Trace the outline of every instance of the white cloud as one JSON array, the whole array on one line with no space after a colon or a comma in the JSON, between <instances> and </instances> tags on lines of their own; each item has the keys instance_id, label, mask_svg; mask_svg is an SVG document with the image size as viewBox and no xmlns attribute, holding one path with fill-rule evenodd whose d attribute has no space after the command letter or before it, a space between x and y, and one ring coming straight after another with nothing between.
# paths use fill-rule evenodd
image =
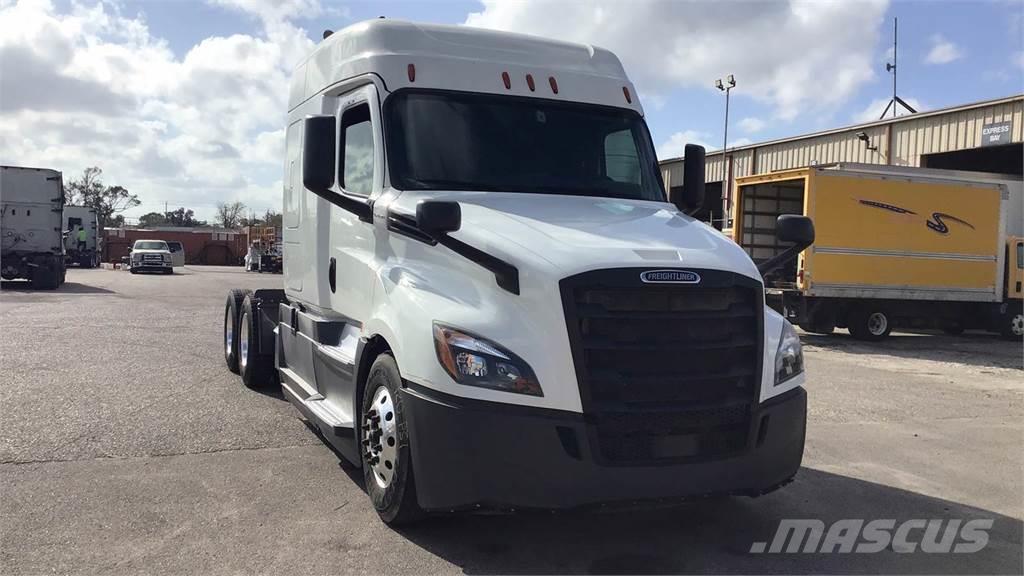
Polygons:
<instances>
[{"instance_id":1,"label":"white cloud","mask_svg":"<svg viewBox=\"0 0 1024 576\"><path fill-rule=\"evenodd\" d=\"M280 166L288 80L295 64L315 47L305 31L288 21L291 14L319 14L316 0L269 1L245 0L217 0L220 4L252 14L258 21L260 33L210 37L191 47L182 57L176 57L164 40L154 37L142 17L125 17L115 4L100 3L87 7L73 3L66 13L45 2L0 3L0 145L5 163L45 166L63 170L66 180L77 177L86 166L101 166L106 183L123 185L144 203L129 216L163 208L163 203L195 209L199 217L210 218L216 201L243 200L259 213L268 208L280 209Z\"/></svg>"},{"instance_id":2,"label":"white cloud","mask_svg":"<svg viewBox=\"0 0 1024 576\"><path fill-rule=\"evenodd\" d=\"M932 46L924 61L929 64L947 64L963 57L964 53L957 45L946 39L941 35L936 34L931 37Z\"/></svg>"},{"instance_id":3,"label":"white cloud","mask_svg":"<svg viewBox=\"0 0 1024 576\"><path fill-rule=\"evenodd\" d=\"M703 146L707 149L713 148L708 142L711 135L705 132L687 130L685 131L677 132L673 134L657 148L657 155L660 160L682 157L684 154L684 148L686 144L695 144Z\"/></svg>"},{"instance_id":4,"label":"white cloud","mask_svg":"<svg viewBox=\"0 0 1024 576\"><path fill-rule=\"evenodd\" d=\"M873 100L868 106L858 113L852 116L851 121L855 123L862 123L875 121L879 120L883 110L886 110L886 105L890 102L891 98L879 98ZM927 106L916 98L910 97L905 98L900 97L918 112L926 111ZM910 114L902 105L897 108L897 116L902 116ZM886 117L892 118L892 107L887 110Z\"/></svg>"},{"instance_id":5,"label":"white cloud","mask_svg":"<svg viewBox=\"0 0 1024 576\"><path fill-rule=\"evenodd\" d=\"M732 72L739 83L733 94L751 97L773 105L776 115L787 120L810 110L833 110L846 101L859 87L876 76L872 49L877 43L887 4L885 0L822 3L793 0L786 2L700 2L595 0L591 2L561 2L554 0L507 2L484 0L482 11L468 15L468 25L527 33L598 45L613 50L621 59L642 95L664 94L679 86L696 86L712 90L714 80Z\"/></svg>"},{"instance_id":6,"label":"white cloud","mask_svg":"<svg viewBox=\"0 0 1024 576\"><path fill-rule=\"evenodd\" d=\"M759 118L751 117L740 119L739 128L746 133L755 133L764 129L767 123Z\"/></svg>"}]
</instances>

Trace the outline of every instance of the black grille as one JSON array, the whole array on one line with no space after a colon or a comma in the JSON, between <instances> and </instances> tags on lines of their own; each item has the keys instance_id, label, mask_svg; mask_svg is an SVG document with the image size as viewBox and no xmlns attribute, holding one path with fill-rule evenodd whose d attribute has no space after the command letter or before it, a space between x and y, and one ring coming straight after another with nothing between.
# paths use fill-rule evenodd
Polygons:
<instances>
[{"instance_id":1,"label":"black grille","mask_svg":"<svg viewBox=\"0 0 1024 576\"><path fill-rule=\"evenodd\" d=\"M645 284L639 279L643 269L616 269L590 272L562 280L561 291L580 389L597 454L609 464L634 464L719 457L743 450L749 438L751 411L756 402L761 364L761 330L763 310L763 289L758 281L728 272L691 269L702 277L697 284Z\"/></svg>"}]
</instances>

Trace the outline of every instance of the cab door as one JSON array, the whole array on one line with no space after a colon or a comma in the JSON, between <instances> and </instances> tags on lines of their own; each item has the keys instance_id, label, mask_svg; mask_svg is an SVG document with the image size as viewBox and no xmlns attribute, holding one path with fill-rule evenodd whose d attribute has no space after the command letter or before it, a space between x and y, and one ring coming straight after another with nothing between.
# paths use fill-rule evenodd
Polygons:
<instances>
[{"instance_id":1,"label":"cab door","mask_svg":"<svg viewBox=\"0 0 1024 576\"><path fill-rule=\"evenodd\" d=\"M377 88L371 83L338 95L338 136L337 185L339 193L369 204L383 189L384 157ZM360 220L358 216L333 205L330 210L330 224L324 222L318 223L330 232L329 262L324 262L323 288L330 291L328 298L333 310L360 323L365 322L372 302L375 240L372 223Z\"/></svg>"}]
</instances>

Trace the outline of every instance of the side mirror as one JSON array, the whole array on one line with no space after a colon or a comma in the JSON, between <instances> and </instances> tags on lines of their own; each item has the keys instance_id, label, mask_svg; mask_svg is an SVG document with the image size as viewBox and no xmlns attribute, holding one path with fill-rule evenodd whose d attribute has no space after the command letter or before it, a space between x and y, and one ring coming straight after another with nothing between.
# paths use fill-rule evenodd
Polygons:
<instances>
[{"instance_id":1,"label":"side mirror","mask_svg":"<svg viewBox=\"0 0 1024 576\"><path fill-rule=\"evenodd\" d=\"M672 196L672 202L681 211L689 215L696 213L702 207L705 196L705 149L701 146L693 144L687 144L684 149L684 168L683 183L681 193Z\"/></svg>"},{"instance_id":2,"label":"side mirror","mask_svg":"<svg viewBox=\"0 0 1024 576\"><path fill-rule=\"evenodd\" d=\"M428 201L419 202L416 209L416 226L431 237L436 238L444 234L459 230L461 226L461 208L457 202L445 201Z\"/></svg>"},{"instance_id":3,"label":"side mirror","mask_svg":"<svg viewBox=\"0 0 1024 576\"><path fill-rule=\"evenodd\" d=\"M802 251L813 243L815 239L815 232L812 220L806 216L794 215L780 215L776 221L776 236L778 240L785 242L793 242L794 245L758 265L759 272L764 276L796 257Z\"/></svg>"},{"instance_id":4,"label":"side mirror","mask_svg":"<svg viewBox=\"0 0 1024 576\"><path fill-rule=\"evenodd\" d=\"M781 215L777 218L776 225L776 236L778 240L785 242L791 242L804 247L808 246L814 242L815 236L815 232L812 220L806 216L794 215Z\"/></svg>"},{"instance_id":5,"label":"side mirror","mask_svg":"<svg viewBox=\"0 0 1024 576\"><path fill-rule=\"evenodd\" d=\"M331 116L311 116L304 120L303 134L302 165L303 185L312 192L321 196L332 187L335 181L336 168L335 164L337 156L336 149L337 138L335 117Z\"/></svg>"},{"instance_id":6,"label":"side mirror","mask_svg":"<svg viewBox=\"0 0 1024 576\"><path fill-rule=\"evenodd\" d=\"M334 116L309 116L304 120L302 158L302 166L303 186L312 192L339 207L356 215L364 222L373 222L372 207L368 202L355 199L335 192L330 189L335 183L337 151L337 143L336 122Z\"/></svg>"}]
</instances>

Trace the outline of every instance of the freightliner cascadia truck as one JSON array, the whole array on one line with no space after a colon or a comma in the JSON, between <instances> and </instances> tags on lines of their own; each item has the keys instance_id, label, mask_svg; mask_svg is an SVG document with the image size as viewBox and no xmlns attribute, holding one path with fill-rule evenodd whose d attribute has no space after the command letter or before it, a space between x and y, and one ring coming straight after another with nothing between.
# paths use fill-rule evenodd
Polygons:
<instances>
[{"instance_id":1,"label":"freightliner cascadia truck","mask_svg":"<svg viewBox=\"0 0 1024 576\"><path fill-rule=\"evenodd\" d=\"M600 48L464 27L428 26L381 19L360 23L328 36L296 70L291 83L283 180L283 290L231 291L225 305L223 346L227 364L250 388L279 382L285 396L343 457L362 470L368 495L385 523L409 522L430 511L536 508L553 509L720 494L760 495L786 484L797 473L803 454L806 408L802 351L793 327L764 303L763 273L791 259L813 241L814 227L805 216L778 219L777 236L791 247L758 267L738 245L689 216L704 193L704 149L688 147L684 191L669 203L636 91L615 55Z\"/></svg>"},{"instance_id":2,"label":"freightliner cascadia truck","mask_svg":"<svg viewBox=\"0 0 1024 576\"><path fill-rule=\"evenodd\" d=\"M848 328L853 337L871 341L887 337L893 328L938 328L954 335L968 329L985 329L1019 341L1024 333L1022 309L1022 284L1024 261L1024 184L1019 177L969 172L859 164L834 164L738 178L734 204L734 238L757 262L772 257L787 248L774 236L774 223L780 214L798 214L813 218L819 234L813 247L768 275L768 301L793 322L812 333L829 334L837 327Z\"/></svg>"}]
</instances>

